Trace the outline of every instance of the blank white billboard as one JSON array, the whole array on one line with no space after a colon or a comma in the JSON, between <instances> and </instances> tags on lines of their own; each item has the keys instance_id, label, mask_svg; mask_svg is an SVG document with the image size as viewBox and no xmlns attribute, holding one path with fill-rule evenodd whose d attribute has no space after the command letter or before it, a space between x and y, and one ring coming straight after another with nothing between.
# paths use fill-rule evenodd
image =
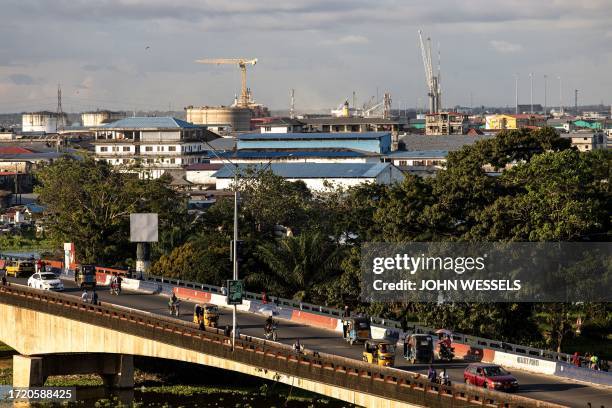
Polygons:
<instances>
[{"instance_id":1,"label":"blank white billboard","mask_svg":"<svg viewBox=\"0 0 612 408\"><path fill-rule=\"evenodd\" d=\"M158 242L158 213L135 213L130 215L130 242Z\"/></svg>"}]
</instances>

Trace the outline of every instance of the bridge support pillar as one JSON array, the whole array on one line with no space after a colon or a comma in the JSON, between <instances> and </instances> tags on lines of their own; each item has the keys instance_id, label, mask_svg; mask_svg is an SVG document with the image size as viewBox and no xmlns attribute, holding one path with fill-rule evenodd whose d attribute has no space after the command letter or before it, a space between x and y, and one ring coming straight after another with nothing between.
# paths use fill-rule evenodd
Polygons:
<instances>
[{"instance_id":1,"label":"bridge support pillar","mask_svg":"<svg viewBox=\"0 0 612 408\"><path fill-rule=\"evenodd\" d=\"M17 355L13 356L13 387L32 387L43 386L48 376L57 375L90 374L97 374L101 376L106 386L112 388L134 388L134 364L132 355L92 353L87 355L79 354L64 355L58 354L50 354L37 357Z\"/></svg>"},{"instance_id":2,"label":"bridge support pillar","mask_svg":"<svg viewBox=\"0 0 612 408\"><path fill-rule=\"evenodd\" d=\"M17 355L13 355L13 387L23 387L27 388L32 387L39 387L43 385L45 381L43 367L43 357L36 357Z\"/></svg>"},{"instance_id":3,"label":"bridge support pillar","mask_svg":"<svg viewBox=\"0 0 612 408\"><path fill-rule=\"evenodd\" d=\"M105 386L112 388L134 388L134 373L133 356L129 355L117 355L112 359L106 359L104 362L104 366L103 373L101 374Z\"/></svg>"}]
</instances>

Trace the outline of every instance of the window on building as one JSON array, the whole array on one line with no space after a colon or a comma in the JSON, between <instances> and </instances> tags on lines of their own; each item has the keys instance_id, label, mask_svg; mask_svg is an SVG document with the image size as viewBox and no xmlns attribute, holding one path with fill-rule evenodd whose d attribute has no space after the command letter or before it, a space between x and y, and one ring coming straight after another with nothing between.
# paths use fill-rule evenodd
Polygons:
<instances>
[{"instance_id":1,"label":"window on building","mask_svg":"<svg viewBox=\"0 0 612 408\"><path fill-rule=\"evenodd\" d=\"M100 152L106 152L108 151L108 147L104 146L103 146L101 147L100 148Z\"/></svg>"},{"instance_id":2,"label":"window on building","mask_svg":"<svg viewBox=\"0 0 612 408\"><path fill-rule=\"evenodd\" d=\"M119 151L119 148L117 146L113 146L112 149L113 152L115 152Z\"/></svg>"},{"instance_id":3,"label":"window on building","mask_svg":"<svg viewBox=\"0 0 612 408\"><path fill-rule=\"evenodd\" d=\"M151 152L153 151L153 147L151 146L146 146L145 149L146 152Z\"/></svg>"},{"instance_id":4,"label":"window on building","mask_svg":"<svg viewBox=\"0 0 612 408\"><path fill-rule=\"evenodd\" d=\"M128 146L124 146L123 149L124 152L128 152L130 151L130 147Z\"/></svg>"},{"instance_id":5,"label":"window on building","mask_svg":"<svg viewBox=\"0 0 612 408\"><path fill-rule=\"evenodd\" d=\"M407 160L400 160L399 162L399 166L407 166L408 164Z\"/></svg>"},{"instance_id":6,"label":"window on building","mask_svg":"<svg viewBox=\"0 0 612 408\"><path fill-rule=\"evenodd\" d=\"M270 132L271 132L271 126L266 126L264 127L265 131Z\"/></svg>"},{"instance_id":7,"label":"window on building","mask_svg":"<svg viewBox=\"0 0 612 408\"><path fill-rule=\"evenodd\" d=\"M168 149L168 151L172 152L176 151L176 146L169 146Z\"/></svg>"},{"instance_id":8,"label":"window on building","mask_svg":"<svg viewBox=\"0 0 612 408\"><path fill-rule=\"evenodd\" d=\"M175 162L175 160L176 159L173 158L169 159L169 163L172 164L176 163Z\"/></svg>"},{"instance_id":9,"label":"window on building","mask_svg":"<svg viewBox=\"0 0 612 408\"><path fill-rule=\"evenodd\" d=\"M164 151L164 147L162 146L157 146L157 150L158 152L162 152Z\"/></svg>"}]
</instances>

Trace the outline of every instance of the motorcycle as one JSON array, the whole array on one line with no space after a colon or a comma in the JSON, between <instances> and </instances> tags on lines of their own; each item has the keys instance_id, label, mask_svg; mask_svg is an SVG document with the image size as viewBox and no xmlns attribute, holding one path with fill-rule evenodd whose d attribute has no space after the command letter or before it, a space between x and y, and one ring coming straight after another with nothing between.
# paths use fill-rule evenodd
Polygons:
<instances>
[{"instance_id":1,"label":"motorcycle","mask_svg":"<svg viewBox=\"0 0 612 408\"><path fill-rule=\"evenodd\" d=\"M438 384L446 386L451 386L451 382L449 378L447 377L443 378L441 377L437 377L435 382Z\"/></svg>"},{"instance_id":2,"label":"motorcycle","mask_svg":"<svg viewBox=\"0 0 612 408\"><path fill-rule=\"evenodd\" d=\"M442 344L440 344L439 357L442 361L443 360L450 362L453 361L454 357L455 357L454 352L454 348L446 346Z\"/></svg>"},{"instance_id":3,"label":"motorcycle","mask_svg":"<svg viewBox=\"0 0 612 408\"><path fill-rule=\"evenodd\" d=\"M168 306L169 313L171 316L173 315L178 317L180 313L179 309L180 301L177 301L173 303L169 303Z\"/></svg>"},{"instance_id":4,"label":"motorcycle","mask_svg":"<svg viewBox=\"0 0 612 408\"><path fill-rule=\"evenodd\" d=\"M266 325L265 329L264 330L264 335L267 340L273 339L271 340L276 341L277 341L277 325L278 324L274 323L271 325Z\"/></svg>"},{"instance_id":5,"label":"motorcycle","mask_svg":"<svg viewBox=\"0 0 612 408\"><path fill-rule=\"evenodd\" d=\"M111 283L110 288L110 294L118 296L120 291L117 283Z\"/></svg>"}]
</instances>

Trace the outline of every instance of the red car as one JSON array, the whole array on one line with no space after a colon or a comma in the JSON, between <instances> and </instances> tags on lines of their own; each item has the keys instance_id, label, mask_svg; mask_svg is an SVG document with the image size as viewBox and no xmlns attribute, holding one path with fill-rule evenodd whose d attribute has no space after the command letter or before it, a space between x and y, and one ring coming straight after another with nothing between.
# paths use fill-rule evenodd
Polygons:
<instances>
[{"instance_id":1,"label":"red car","mask_svg":"<svg viewBox=\"0 0 612 408\"><path fill-rule=\"evenodd\" d=\"M519 386L517 379L499 365L480 363L472 363L464 370L464 379L465 383L494 390L503 391L516 391Z\"/></svg>"}]
</instances>

